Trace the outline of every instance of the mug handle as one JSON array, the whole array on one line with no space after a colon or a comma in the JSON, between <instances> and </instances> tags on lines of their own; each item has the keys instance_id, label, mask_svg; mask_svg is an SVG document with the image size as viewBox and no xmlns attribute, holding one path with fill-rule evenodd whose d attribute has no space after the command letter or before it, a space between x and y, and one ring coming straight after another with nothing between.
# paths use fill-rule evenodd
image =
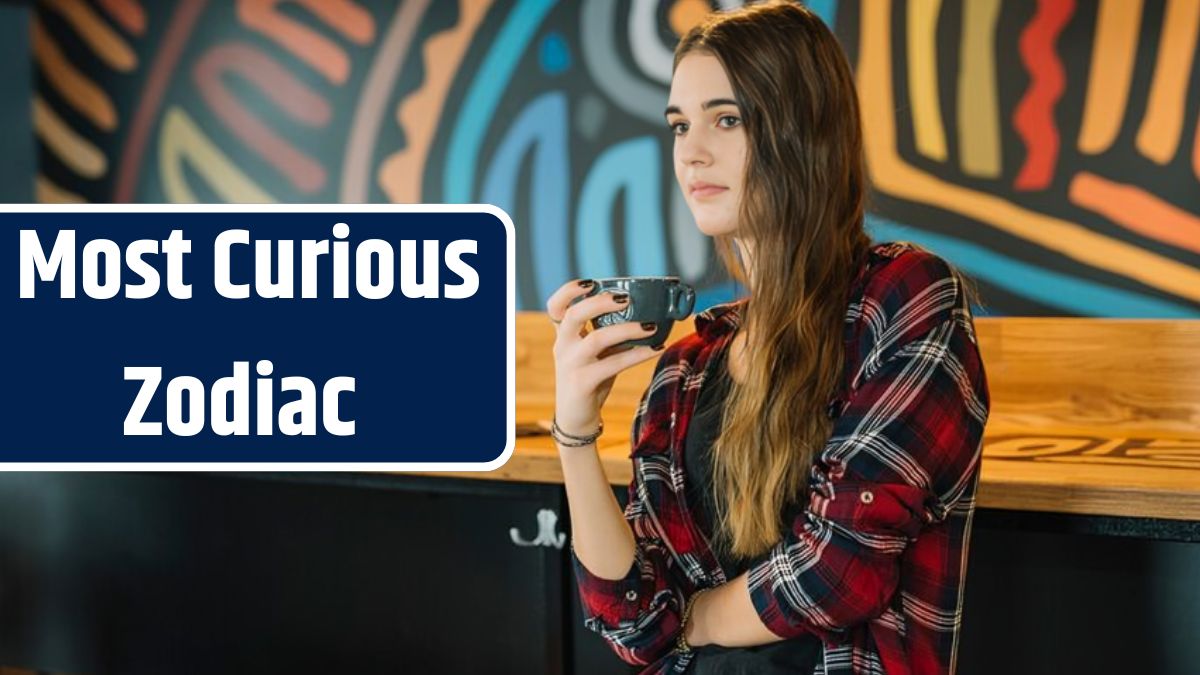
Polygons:
<instances>
[{"instance_id":1,"label":"mug handle","mask_svg":"<svg viewBox=\"0 0 1200 675\"><path fill-rule=\"evenodd\" d=\"M684 319L692 313L694 307L695 297L695 291L691 286L675 285L670 288L670 301L668 312L671 319L679 321Z\"/></svg>"}]
</instances>

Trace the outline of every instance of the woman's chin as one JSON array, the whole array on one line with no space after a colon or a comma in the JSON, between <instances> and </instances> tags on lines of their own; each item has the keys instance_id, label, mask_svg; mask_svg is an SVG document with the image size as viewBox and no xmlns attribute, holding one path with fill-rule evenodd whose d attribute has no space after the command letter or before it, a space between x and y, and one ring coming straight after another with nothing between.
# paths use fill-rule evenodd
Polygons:
<instances>
[{"instance_id":1,"label":"woman's chin","mask_svg":"<svg viewBox=\"0 0 1200 675\"><path fill-rule=\"evenodd\" d=\"M714 223L701 219L697 219L696 224L699 231L705 235L710 237L714 237L722 235L729 235L735 233L736 227L726 222Z\"/></svg>"}]
</instances>

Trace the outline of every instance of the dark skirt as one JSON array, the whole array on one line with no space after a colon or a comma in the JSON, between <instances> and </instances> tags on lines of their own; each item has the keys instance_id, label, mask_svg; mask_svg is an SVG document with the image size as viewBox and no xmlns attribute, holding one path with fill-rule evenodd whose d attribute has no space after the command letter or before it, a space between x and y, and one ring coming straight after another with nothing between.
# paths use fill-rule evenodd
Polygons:
<instances>
[{"instance_id":1,"label":"dark skirt","mask_svg":"<svg viewBox=\"0 0 1200 675\"><path fill-rule=\"evenodd\" d=\"M707 645L696 649L696 655L687 672L697 675L811 675L822 658L823 651L821 641L815 635L805 635L797 638L755 647L729 648L716 645Z\"/></svg>"}]
</instances>

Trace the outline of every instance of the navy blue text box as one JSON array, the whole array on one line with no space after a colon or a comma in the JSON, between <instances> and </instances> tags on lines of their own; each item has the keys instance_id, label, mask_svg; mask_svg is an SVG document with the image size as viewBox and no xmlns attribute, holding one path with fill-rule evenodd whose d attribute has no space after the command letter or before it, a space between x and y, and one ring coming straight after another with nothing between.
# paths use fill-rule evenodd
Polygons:
<instances>
[{"instance_id":1,"label":"navy blue text box","mask_svg":"<svg viewBox=\"0 0 1200 675\"><path fill-rule=\"evenodd\" d=\"M505 213L492 207L306 205L234 207L14 207L2 214L7 274L3 302L8 348L0 463L63 463L63 469L115 463L172 468L365 468L487 470L506 462L514 443L514 311L513 228ZM22 298L21 231L36 232L42 253L48 258L61 231L74 230L75 298L61 298L62 275L48 282L34 274L33 298ZM214 433L212 393L216 380L234 375L234 362L246 362L248 370L248 435ZM279 256L279 241L293 241L294 298L261 298L256 291L256 240L267 240L272 257ZM166 422L169 382L176 377L192 377L203 383L205 424L196 435L176 435ZM85 294L86 244L104 238L119 246L122 288L112 299L95 299ZM358 288L357 250L368 240L383 240L393 253L391 294L381 299L364 298ZM283 406L304 396L302 384L283 392L283 377L307 378L315 392L315 434L285 435L278 419ZM161 368L161 380L140 421L161 424L161 435L126 435L126 419L147 383L125 379L125 367ZM250 243L229 246L230 282L249 285L249 299L224 298L216 288L214 244L221 232L246 229ZM127 246L135 240L156 240L160 253L141 256L161 277L157 294L143 300L126 297L128 286L144 282L127 264ZM190 300L171 297L167 257L160 246L177 229L190 244L190 252L180 255L183 282L191 286ZM447 265L449 243L460 240L475 241L475 253L458 253L455 270L474 269L478 286L470 297L446 298L448 287L466 288L467 278ZM302 240L329 241L331 254L313 256L317 298L303 298ZM354 378L353 391L333 392L343 436L326 430L324 385L335 378ZM347 242L347 298L334 298L334 243ZM405 296L401 277L422 281L437 267L437 298ZM259 380L272 391L270 435L260 435ZM369 256L368 292L379 293L384 282L378 254ZM179 387L177 428L183 429L193 400L188 387ZM402 260L402 240L415 241L415 271ZM425 241L437 241L435 264L426 266ZM102 269L89 275L94 287L109 283ZM105 262L104 245L97 244L91 260ZM288 422L306 421L294 405ZM338 222L349 228L340 240L334 233ZM225 397L232 419L237 396ZM353 435L345 435L347 421L354 421Z\"/></svg>"}]
</instances>

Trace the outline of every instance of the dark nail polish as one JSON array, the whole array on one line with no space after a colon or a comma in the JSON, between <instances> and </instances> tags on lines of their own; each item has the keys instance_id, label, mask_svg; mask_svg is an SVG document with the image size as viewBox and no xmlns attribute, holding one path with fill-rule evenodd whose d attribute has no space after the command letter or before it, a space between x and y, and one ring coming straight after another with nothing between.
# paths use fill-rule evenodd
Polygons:
<instances>
[{"instance_id":1,"label":"dark nail polish","mask_svg":"<svg viewBox=\"0 0 1200 675\"><path fill-rule=\"evenodd\" d=\"M578 286L585 288L590 288L595 284L594 280L587 279L578 281Z\"/></svg>"},{"instance_id":2,"label":"dark nail polish","mask_svg":"<svg viewBox=\"0 0 1200 675\"><path fill-rule=\"evenodd\" d=\"M665 349L665 344L666 343L651 347L655 351L661 351Z\"/></svg>"},{"instance_id":3,"label":"dark nail polish","mask_svg":"<svg viewBox=\"0 0 1200 675\"><path fill-rule=\"evenodd\" d=\"M613 296L614 301L622 304L628 302L629 297L627 293L614 293Z\"/></svg>"},{"instance_id":4,"label":"dark nail polish","mask_svg":"<svg viewBox=\"0 0 1200 675\"><path fill-rule=\"evenodd\" d=\"M642 322L641 327L645 330L657 330L657 325L652 322Z\"/></svg>"}]
</instances>

